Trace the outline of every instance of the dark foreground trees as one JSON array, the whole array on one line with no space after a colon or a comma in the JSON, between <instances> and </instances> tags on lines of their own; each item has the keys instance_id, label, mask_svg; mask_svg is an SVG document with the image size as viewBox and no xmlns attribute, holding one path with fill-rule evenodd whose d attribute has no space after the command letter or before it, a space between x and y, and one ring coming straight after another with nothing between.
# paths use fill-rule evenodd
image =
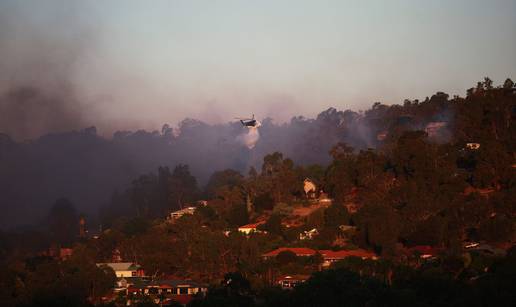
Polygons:
<instances>
[{"instance_id":1,"label":"dark foreground trees","mask_svg":"<svg viewBox=\"0 0 516 307\"><path fill-rule=\"evenodd\" d=\"M271 286L254 292L241 274L235 273L227 275L225 281L218 287L211 289L205 299L197 299L189 306L259 306L305 307L369 306L509 306L513 306L516 299L514 291L516 284L516 248L509 250L508 256L496 260L487 272L476 278L455 277L443 264L431 263L418 269L386 263L378 263L374 264L358 259L331 269L315 273L308 281L297 286L292 290L282 290ZM382 268L387 270L392 279L389 283L383 280L376 275Z\"/></svg>"}]
</instances>

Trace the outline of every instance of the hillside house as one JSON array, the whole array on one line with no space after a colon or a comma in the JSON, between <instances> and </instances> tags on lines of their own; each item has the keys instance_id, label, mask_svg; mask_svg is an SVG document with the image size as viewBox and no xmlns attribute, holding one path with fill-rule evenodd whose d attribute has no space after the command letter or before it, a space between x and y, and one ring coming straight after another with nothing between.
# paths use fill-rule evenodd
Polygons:
<instances>
[{"instance_id":1,"label":"hillside house","mask_svg":"<svg viewBox=\"0 0 516 307\"><path fill-rule=\"evenodd\" d=\"M127 288L127 295L132 296L144 295L151 297L156 304L160 304L167 305L175 301L185 306L197 295L204 295L207 291L208 288L206 284L199 283L191 280L157 280L153 281L141 279L136 279L131 281Z\"/></svg>"},{"instance_id":2,"label":"hillside house","mask_svg":"<svg viewBox=\"0 0 516 307\"><path fill-rule=\"evenodd\" d=\"M305 248L287 247L282 247L264 254L261 256L265 259L270 259L275 257L282 252L289 251L295 254L296 256L301 257L307 257L314 256L317 252L318 251L309 248Z\"/></svg>"},{"instance_id":3,"label":"hillside house","mask_svg":"<svg viewBox=\"0 0 516 307\"><path fill-rule=\"evenodd\" d=\"M467 149L474 150L478 150L480 147L480 143L467 143L466 146Z\"/></svg>"},{"instance_id":4,"label":"hillside house","mask_svg":"<svg viewBox=\"0 0 516 307\"><path fill-rule=\"evenodd\" d=\"M323 258L323 262L322 266L327 268L334 262L344 259L348 257L358 257L362 259L370 259L374 260L378 259L376 255L372 252L361 249L333 251L334 250L315 250L308 248L282 247L264 254L261 256L265 259L270 259L275 257L282 252L289 251L293 253L298 257L308 257L316 255L318 252Z\"/></svg>"},{"instance_id":5,"label":"hillside house","mask_svg":"<svg viewBox=\"0 0 516 307\"><path fill-rule=\"evenodd\" d=\"M315 198L316 190L316 186L314 182L310 179L309 178L305 178L304 183L304 187L303 187L306 197L311 199Z\"/></svg>"},{"instance_id":6,"label":"hillside house","mask_svg":"<svg viewBox=\"0 0 516 307\"><path fill-rule=\"evenodd\" d=\"M299 232L299 240L311 240L320 233L318 231L316 228L313 228L313 229L301 232L300 234Z\"/></svg>"},{"instance_id":7,"label":"hillside house","mask_svg":"<svg viewBox=\"0 0 516 307\"><path fill-rule=\"evenodd\" d=\"M144 270L137 264L130 262L118 262L116 263L97 263L96 265L99 267L106 266L112 268L117 278L134 277L143 277L144 275Z\"/></svg>"},{"instance_id":8,"label":"hillside house","mask_svg":"<svg viewBox=\"0 0 516 307\"><path fill-rule=\"evenodd\" d=\"M297 285L306 281L311 276L307 275L285 275L279 277L276 282L282 289L292 289Z\"/></svg>"},{"instance_id":9,"label":"hillside house","mask_svg":"<svg viewBox=\"0 0 516 307\"><path fill-rule=\"evenodd\" d=\"M238 230L238 231L247 235L251 234L252 233L263 233L263 231L259 230L257 227L260 225L264 224L265 222L261 221L263 222L260 222L249 224L244 225L239 227Z\"/></svg>"},{"instance_id":10,"label":"hillside house","mask_svg":"<svg viewBox=\"0 0 516 307\"><path fill-rule=\"evenodd\" d=\"M374 260L378 259L376 255L372 252L361 249L354 250L342 250L338 251L328 250L319 250L319 253L323 256L323 260L322 267L327 268L333 263L342 260L348 257L358 257L362 259L370 259Z\"/></svg>"},{"instance_id":11,"label":"hillside house","mask_svg":"<svg viewBox=\"0 0 516 307\"><path fill-rule=\"evenodd\" d=\"M174 221L187 214L192 215L193 215L196 210L196 207L186 207L186 208L179 210L171 212L167 218L168 219L172 221Z\"/></svg>"}]
</instances>

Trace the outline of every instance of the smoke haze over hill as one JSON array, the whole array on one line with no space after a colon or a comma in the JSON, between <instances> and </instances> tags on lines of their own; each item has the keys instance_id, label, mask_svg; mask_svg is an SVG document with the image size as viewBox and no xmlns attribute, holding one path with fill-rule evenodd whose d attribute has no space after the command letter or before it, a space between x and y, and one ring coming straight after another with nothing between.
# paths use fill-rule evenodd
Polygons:
<instances>
[{"instance_id":1,"label":"smoke haze over hill","mask_svg":"<svg viewBox=\"0 0 516 307\"><path fill-rule=\"evenodd\" d=\"M422 100L427 95L441 89L451 95L460 94L480 77L488 75L497 83L514 74L516 45L509 37L515 37L514 1L483 2L457 1L443 5L422 1L373 2L365 4L337 1L321 4L305 1L288 2L264 1L253 3L200 4L190 1L157 1L151 6L139 1L113 1L102 3L79 1L5 1L0 2L0 130L18 140L37 137L46 133L96 126L99 134L110 137L116 130L159 129L164 122L176 127L184 118L196 118L208 124L225 123L237 116L245 117L254 113L261 119L269 117L278 123L289 122L292 116L301 115L312 118L329 107L358 110L368 108L375 100L387 104L400 103L406 98Z\"/></svg>"}]
</instances>

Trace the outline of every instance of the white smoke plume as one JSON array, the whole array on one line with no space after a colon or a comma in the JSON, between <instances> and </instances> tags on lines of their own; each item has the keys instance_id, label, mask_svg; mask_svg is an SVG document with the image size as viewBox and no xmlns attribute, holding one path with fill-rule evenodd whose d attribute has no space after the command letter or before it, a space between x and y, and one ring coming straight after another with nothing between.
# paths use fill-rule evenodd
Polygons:
<instances>
[{"instance_id":1,"label":"white smoke plume","mask_svg":"<svg viewBox=\"0 0 516 307\"><path fill-rule=\"evenodd\" d=\"M248 129L247 133L243 133L237 136L237 141L242 144L246 146L247 148L252 149L254 148L260 137L259 131L258 128L260 125L259 121L258 123L257 121L257 125L253 127L247 127Z\"/></svg>"}]
</instances>

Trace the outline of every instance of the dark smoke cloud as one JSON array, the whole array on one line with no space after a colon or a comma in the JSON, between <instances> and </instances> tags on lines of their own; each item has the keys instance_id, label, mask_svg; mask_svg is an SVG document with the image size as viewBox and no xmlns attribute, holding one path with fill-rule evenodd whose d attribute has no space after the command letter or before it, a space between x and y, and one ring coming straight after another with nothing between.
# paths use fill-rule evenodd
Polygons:
<instances>
[{"instance_id":1,"label":"dark smoke cloud","mask_svg":"<svg viewBox=\"0 0 516 307\"><path fill-rule=\"evenodd\" d=\"M83 125L81 111L78 103L69 89L65 87L60 88L59 92L50 92L46 89L28 86L19 86L9 89L0 99L0 131L8 134L17 139L28 138L37 136L46 131L53 132L79 128Z\"/></svg>"},{"instance_id":2,"label":"dark smoke cloud","mask_svg":"<svg viewBox=\"0 0 516 307\"><path fill-rule=\"evenodd\" d=\"M36 3L34 7L13 1L1 1L0 6L0 132L4 132L17 139L33 138L48 132L54 132L80 128L88 125L84 120L85 106L76 95L77 85L73 83L76 64L86 50L94 45L94 27L80 19L77 6L71 2L63 2L58 5L44 6Z\"/></svg>"}]
</instances>

